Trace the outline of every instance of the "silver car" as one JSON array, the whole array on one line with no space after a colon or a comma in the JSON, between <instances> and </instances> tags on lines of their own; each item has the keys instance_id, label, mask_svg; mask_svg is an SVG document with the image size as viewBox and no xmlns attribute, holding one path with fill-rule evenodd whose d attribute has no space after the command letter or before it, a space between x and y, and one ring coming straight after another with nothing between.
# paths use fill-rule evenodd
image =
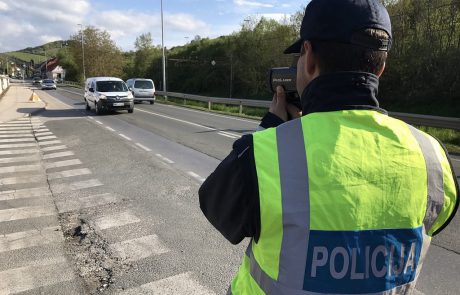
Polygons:
<instances>
[{"instance_id":1,"label":"silver car","mask_svg":"<svg viewBox=\"0 0 460 295\"><path fill-rule=\"evenodd\" d=\"M154 104L155 100L155 88L154 83L151 79L147 79L135 78L134 79L130 79L126 82L130 91L131 91L134 97L134 101L137 102L147 101L151 103L149 104Z\"/></svg>"},{"instance_id":2,"label":"silver car","mask_svg":"<svg viewBox=\"0 0 460 295\"><path fill-rule=\"evenodd\" d=\"M41 89L43 90L52 89L56 90L57 88L55 81L51 79L44 79L41 84Z\"/></svg>"}]
</instances>

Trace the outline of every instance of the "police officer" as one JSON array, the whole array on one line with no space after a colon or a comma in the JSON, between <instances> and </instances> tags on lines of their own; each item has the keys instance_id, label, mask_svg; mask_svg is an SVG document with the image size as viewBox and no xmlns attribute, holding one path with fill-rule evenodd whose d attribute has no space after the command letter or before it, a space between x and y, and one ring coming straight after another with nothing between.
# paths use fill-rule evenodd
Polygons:
<instances>
[{"instance_id":1,"label":"police officer","mask_svg":"<svg viewBox=\"0 0 460 295\"><path fill-rule=\"evenodd\" d=\"M206 180L199 191L201 209L210 222L232 243L237 244L248 236L251 240L239 270L228 289L230 294L411 294L432 237L447 226L458 207L458 186L446 152L438 141L408 124L390 117L377 101L378 85L392 41L390 18L384 6L377 0L312 0L306 8L300 31L300 39L284 51L300 55L297 66L297 86L302 106L301 112L287 103L282 88L275 95L269 112L261 121L261 130L235 141L232 151ZM288 112L294 119L287 122Z\"/></svg>"}]
</instances>

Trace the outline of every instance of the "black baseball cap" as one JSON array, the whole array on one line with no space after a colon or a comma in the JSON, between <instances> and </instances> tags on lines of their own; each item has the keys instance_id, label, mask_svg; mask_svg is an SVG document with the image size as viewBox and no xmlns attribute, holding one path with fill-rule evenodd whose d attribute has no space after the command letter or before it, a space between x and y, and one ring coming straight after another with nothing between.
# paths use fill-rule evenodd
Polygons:
<instances>
[{"instance_id":1,"label":"black baseball cap","mask_svg":"<svg viewBox=\"0 0 460 295\"><path fill-rule=\"evenodd\" d=\"M300 30L300 39L286 49L283 53L299 53L304 40L334 41L342 43L347 43L361 46L380 51L389 51L391 44L392 38L390 17L387 10L379 0L312 0L306 7ZM389 38L381 39L367 37L354 33L370 28L383 30L388 34Z\"/></svg>"}]
</instances>

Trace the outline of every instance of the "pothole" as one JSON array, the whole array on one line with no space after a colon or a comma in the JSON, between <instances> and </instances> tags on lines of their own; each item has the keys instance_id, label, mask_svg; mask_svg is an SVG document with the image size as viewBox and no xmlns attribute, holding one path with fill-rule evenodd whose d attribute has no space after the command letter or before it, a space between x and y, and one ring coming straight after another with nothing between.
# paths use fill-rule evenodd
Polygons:
<instances>
[{"instance_id":1,"label":"pothole","mask_svg":"<svg viewBox=\"0 0 460 295\"><path fill-rule=\"evenodd\" d=\"M97 233L95 229L76 213L65 213L60 215L60 219L62 228L66 243L65 244L67 254L73 259L74 265L79 276L84 280L88 290L91 294L95 294L103 292L109 288L114 282L114 273L118 271L125 271L131 268L131 264L124 263L120 258L113 256L108 243Z\"/></svg>"}]
</instances>

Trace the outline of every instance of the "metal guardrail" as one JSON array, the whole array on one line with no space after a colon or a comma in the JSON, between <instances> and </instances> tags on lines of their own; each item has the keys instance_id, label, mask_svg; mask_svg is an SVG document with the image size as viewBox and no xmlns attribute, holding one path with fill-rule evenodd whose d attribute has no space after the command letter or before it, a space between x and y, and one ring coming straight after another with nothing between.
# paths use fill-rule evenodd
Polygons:
<instances>
[{"instance_id":1,"label":"metal guardrail","mask_svg":"<svg viewBox=\"0 0 460 295\"><path fill-rule=\"evenodd\" d=\"M239 113L242 114L243 110L243 106L269 108L271 102L262 100L252 100L232 98L222 98L194 95L181 93L156 91L156 94L176 98L183 99L185 105L187 100L199 101L208 103L208 109L211 110L213 103L232 105L236 105L239 106ZM444 117L424 115L393 112L389 112L389 115L404 121L407 123L420 126L425 126L458 130L460 130L460 118Z\"/></svg>"}]
</instances>

